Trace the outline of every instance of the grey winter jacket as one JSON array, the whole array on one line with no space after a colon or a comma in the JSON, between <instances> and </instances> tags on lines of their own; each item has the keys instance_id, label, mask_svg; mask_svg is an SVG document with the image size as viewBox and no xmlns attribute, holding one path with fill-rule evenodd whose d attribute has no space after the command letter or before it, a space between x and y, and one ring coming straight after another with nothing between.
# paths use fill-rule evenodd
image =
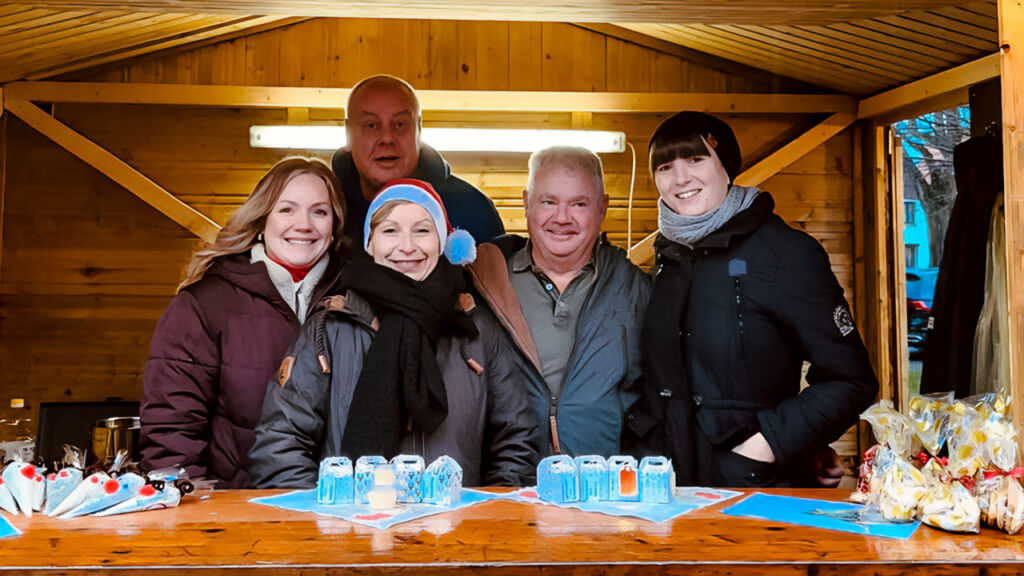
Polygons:
<instances>
[{"instance_id":1,"label":"grey winter jacket","mask_svg":"<svg viewBox=\"0 0 1024 576\"><path fill-rule=\"evenodd\" d=\"M254 445L250 453L250 479L256 488L308 488L316 486L319 460L339 454L348 411L364 358L378 323L368 303L351 290L344 295L330 296L304 326L300 336L287 355L276 380L269 382ZM536 440L538 424L530 411L521 385L514 380L508 356L492 320L464 302L480 333L476 339L444 338L437 342L436 356L447 390L449 410L445 421L431 434L411 429L402 440L402 453L422 455L428 464L441 455L452 456L463 468L463 485L527 485L533 482L538 455ZM473 369L474 362L483 367L481 375Z\"/></svg>"},{"instance_id":2,"label":"grey winter jacket","mask_svg":"<svg viewBox=\"0 0 1024 576\"><path fill-rule=\"evenodd\" d=\"M651 293L649 277L629 261L624 251L601 240L596 251L597 278L579 316L573 350L559 395L553 397L542 375L535 344L508 276L507 257L525 244L525 239L510 235L491 243L479 245L477 260L466 268L472 273L475 287L504 328L504 335L516 352L513 356L514 364L526 382L530 405L536 419L542 422L538 440L542 456L561 452L574 456L595 454L605 456L620 454L624 413L639 397L639 382L642 373L639 341L643 318Z\"/></svg>"}]
</instances>

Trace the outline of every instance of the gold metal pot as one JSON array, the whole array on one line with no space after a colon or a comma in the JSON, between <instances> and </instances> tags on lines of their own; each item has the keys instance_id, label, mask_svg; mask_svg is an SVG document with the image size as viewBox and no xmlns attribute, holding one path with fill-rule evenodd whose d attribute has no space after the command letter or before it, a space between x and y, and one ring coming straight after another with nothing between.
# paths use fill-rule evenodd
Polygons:
<instances>
[{"instance_id":1,"label":"gold metal pot","mask_svg":"<svg viewBox=\"0 0 1024 576\"><path fill-rule=\"evenodd\" d=\"M140 421L138 417L113 417L96 421L92 434L92 452L98 461L107 463L113 460L119 451L124 450L128 451L129 460L138 460L138 447L140 431Z\"/></svg>"}]
</instances>

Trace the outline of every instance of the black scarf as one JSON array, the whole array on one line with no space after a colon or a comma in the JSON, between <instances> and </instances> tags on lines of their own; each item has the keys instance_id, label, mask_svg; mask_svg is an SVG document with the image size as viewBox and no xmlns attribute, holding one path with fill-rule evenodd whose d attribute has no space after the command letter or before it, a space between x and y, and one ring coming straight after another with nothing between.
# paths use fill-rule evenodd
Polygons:
<instances>
[{"instance_id":1,"label":"black scarf","mask_svg":"<svg viewBox=\"0 0 1024 576\"><path fill-rule=\"evenodd\" d=\"M727 249L733 236L751 234L773 214L774 202L769 194L760 193L750 206L701 240L692 248L672 241L660 235L655 243L657 257L652 297L647 312L642 333L642 341L645 388L642 397L643 407L635 417L646 420L652 436L665 435L647 440L648 444L662 445L672 459L679 484L688 485L695 481L695 446L692 440L696 433L694 408L691 401L692 393L684 360L680 335L698 252L709 249ZM667 415L664 409L668 398L672 398L673 414ZM666 417L672 425L653 428L656 422L666 423Z\"/></svg>"},{"instance_id":2,"label":"black scarf","mask_svg":"<svg viewBox=\"0 0 1024 576\"><path fill-rule=\"evenodd\" d=\"M359 254L343 268L337 287L343 290L352 290L368 301L380 320L379 328L366 354L354 392L344 431L341 453L354 459L360 456L380 454L389 458L399 453L404 432L410 426L428 433L434 431L446 418L448 411L446 387L436 360L436 342L442 337L457 334L476 337L477 331L471 319L456 308L459 296L465 287L462 269L442 258L426 280L416 281L396 271L374 263L366 254Z\"/></svg>"}]
</instances>

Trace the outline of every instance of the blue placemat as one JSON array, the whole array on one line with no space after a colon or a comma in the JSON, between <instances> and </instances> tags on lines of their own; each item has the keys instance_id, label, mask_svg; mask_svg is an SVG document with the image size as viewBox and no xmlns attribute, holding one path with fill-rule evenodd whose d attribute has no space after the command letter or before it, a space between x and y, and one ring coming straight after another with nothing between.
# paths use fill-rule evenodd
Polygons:
<instances>
[{"instance_id":1,"label":"blue placemat","mask_svg":"<svg viewBox=\"0 0 1024 576\"><path fill-rule=\"evenodd\" d=\"M739 496L740 492L693 487L676 487L673 502L666 503L599 501L564 503L552 503L540 499L535 488L525 488L507 495L510 499L521 502L550 505L566 508L571 508L613 516L622 516L633 517L657 523L665 522L694 510L706 507Z\"/></svg>"},{"instance_id":2,"label":"blue placemat","mask_svg":"<svg viewBox=\"0 0 1024 576\"><path fill-rule=\"evenodd\" d=\"M0 539L19 535L22 533L11 524L3 514L0 514Z\"/></svg>"},{"instance_id":3,"label":"blue placemat","mask_svg":"<svg viewBox=\"0 0 1024 576\"><path fill-rule=\"evenodd\" d=\"M726 515L753 517L773 521L866 535L900 539L906 539L913 535L920 523L916 522L903 524L886 522L880 518L876 520L866 519L858 513L864 509L861 505L845 502L839 502L754 493L750 497L722 511Z\"/></svg>"},{"instance_id":4,"label":"blue placemat","mask_svg":"<svg viewBox=\"0 0 1024 576\"><path fill-rule=\"evenodd\" d=\"M353 504L333 506L321 506L316 503L316 489L295 491L279 495L251 499L249 502L301 512L312 512L317 514L341 518L345 520L379 529L386 529L397 524L462 508L490 500L506 498L505 494L496 494L462 488L460 503L450 506L423 504L403 504L392 510L383 511L370 509L366 504Z\"/></svg>"}]
</instances>

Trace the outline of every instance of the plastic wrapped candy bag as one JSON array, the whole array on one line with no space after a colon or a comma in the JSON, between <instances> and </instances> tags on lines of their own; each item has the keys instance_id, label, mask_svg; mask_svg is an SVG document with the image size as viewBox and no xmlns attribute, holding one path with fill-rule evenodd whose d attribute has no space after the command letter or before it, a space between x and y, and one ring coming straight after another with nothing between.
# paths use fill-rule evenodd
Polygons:
<instances>
[{"instance_id":1,"label":"plastic wrapped candy bag","mask_svg":"<svg viewBox=\"0 0 1024 576\"><path fill-rule=\"evenodd\" d=\"M986 525L1004 530L1010 534L1016 534L1024 525L1024 489L1021 485L1019 476L1024 474L1024 470L1015 470L1009 474L1005 475L997 471L986 472L983 477L978 483L976 490L981 512L981 519Z\"/></svg>"},{"instance_id":2,"label":"plastic wrapped candy bag","mask_svg":"<svg viewBox=\"0 0 1024 576\"><path fill-rule=\"evenodd\" d=\"M867 503L877 501L885 474L895 461L895 457L893 453L887 446L875 444L864 453L859 471L858 489L850 496L850 500L857 503Z\"/></svg>"},{"instance_id":3,"label":"plastic wrapped candy bag","mask_svg":"<svg viewBox=\"0 0 1024 576\"><path fill-rule=\"evenodd\" d=\"M984 449L984 457L993 465L1002 471L1009 471L1017 467L1019 462L1017 436L1016 430L1010 421L994 412L984 421L982 429L986 437L986 443Z\"/></svg>"},{"instance_id":4,"label":"plastic wrapped candy bag","mask_svg":"<svg viewBox=\"0 0 1024 576\"><path fill-rule=\"evenodd\" d=\"M949 440L949 447L948 468L955 477L968 476L973 477L978 471L988 467L988 459L986 455L988 443L988 437L981 416L974 407L963 403L957 403L952 420L954 433Z\"/></svg>"},{"instance_id":5,"label":"plastic wrapped candy bag","mask_svg":"<svg viewBox=\"0 0 1024 576\"><path fill-rule=\"evenodd\" d=\"M878 495L878 508L885 519L894 522L909 522L914 519L919 503L929 489L929 483L925 475L908 461L902 460L896 460L883 476Z\"/></svg>"},{"instance_id":6,"label":"plastic wrapped candy bag","mask_svg":"<svg viewBox=\"0 0 1024 576\"><path fill-rule=\"evenodd\" d=\"M949 484L937 483L924 495L919 503L919 516L922 522L930 526L953 532L979 533L981 512L978 502L967 489L957 480Z\"/></svg>"},{"instance_id":7,"label":"plastic wrapped candy bag","mask_svg":"<svg viewBox=\"0 0 1024 576\"><path fill-rule=\"evenodd\" d=\"M924 449L933 455L938 455L950 434L950 414L952 410L953 392L939 394L917 395L911 397L909 404L909 418L913 423L915 432Z\"/></svg>"},{"instance_id":8,"label":"plastic wrapped candy bag","mask_svg":"<svg viewBox=\"0 0 1024 576\"><path fill-rule=\"evenodd\" d=\"M904 458L915 452L914 443L916 438L915 427L908 417L895 410L891 401L887 399L883 399L871 407L862 414L861 418L870 424L875 437L879 444L887 445L895 456Z\"/></svg>"}]
</instances>

